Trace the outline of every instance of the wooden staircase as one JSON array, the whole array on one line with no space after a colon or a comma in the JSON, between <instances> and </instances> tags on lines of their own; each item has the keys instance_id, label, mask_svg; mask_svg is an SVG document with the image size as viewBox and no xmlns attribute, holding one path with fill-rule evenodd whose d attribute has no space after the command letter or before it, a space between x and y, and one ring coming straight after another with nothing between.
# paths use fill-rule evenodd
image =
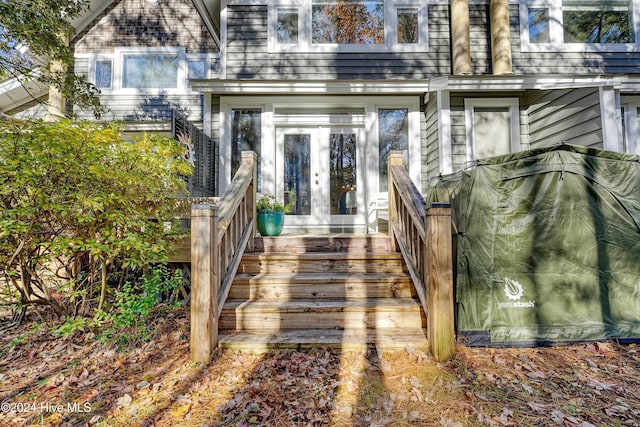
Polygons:
<instances>
[{"instance_id":1,"label":"wooden staircase","mask_svg":"<svg viewBox=\"0 0 640 427\"><path fill-rule=\"evenodd\" d=\"M218 346L226 348L262 350L274 348L300 348L318 346L329 346L346 349L372 345L383 347L426 347L426 319L400 254L391 252L388 236L347 235L343 236L281 236L274 238L257 237L255 243L255 252L244 255L220 317Z\"/></svg>"}]
</instances>

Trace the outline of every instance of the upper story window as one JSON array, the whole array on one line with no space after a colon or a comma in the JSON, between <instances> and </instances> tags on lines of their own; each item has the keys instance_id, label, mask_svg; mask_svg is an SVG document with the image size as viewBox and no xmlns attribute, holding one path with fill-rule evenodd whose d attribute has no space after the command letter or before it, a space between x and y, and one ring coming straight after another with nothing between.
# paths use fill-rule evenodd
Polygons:
<instances>
[{"instance_id":1,"label":"upper story window","mask_svg":"<svg viewBox=\"0 0 640 427\"><path fill-rule=\"evenodd\" d=\"M150 53L148 54L127 54L123 55L122 70L122 88L148 89L149 88L177 88L178 84L178 75L180 59L179 54L172 54Z\"/></svg>"},{"instance_id":2,"label":"upper story window","mask_svg":"<svg viewBox=\"0 0 640 427\"><path fill-rule=\"evenodd\" d=\"M334 51L357 52L399 51L426 51L428 47L427 32L427 2L415 0L279 0L269 5L269 47L271 51Z\"/></svg>"},{"instance_id":3,"label":"upper story window","mask_svg":"<svg viewBox=\"0 0 640 427\"><path fill-rule=\"evenodd\" d=\"M186 54L182 48L116 48L113 54L88 55L89 69L89 78L98 88L107 93L111 90L125 91L145 91L182 92L188 90L188 79L204 79L214 75L219 66L219 55L207 54Z\"/></svg>"},{"instance_id":4,"label":"upper story window","mask_svg":"<svg viewBox=\"0 0 640 427\"><path fill-rule=\"evenodd\" d=\"M110 89L112 86L112 65L113 61L109 59L107 60L95 60L95 86L100 89Z\"/></svg>"},{"instance_id":5,"label":"upper story window","mask_svg":"<svg viewBox=\"0 0 640 427\"><path fill-rule=\"evenodd\" d=\"M612 0L604 1L582 0L521 0L520 9L521 35L522 49L526 51L624 51L637 50L638 46L640 22L638 11L640 0Z\"/></svg>"}]
</instances>

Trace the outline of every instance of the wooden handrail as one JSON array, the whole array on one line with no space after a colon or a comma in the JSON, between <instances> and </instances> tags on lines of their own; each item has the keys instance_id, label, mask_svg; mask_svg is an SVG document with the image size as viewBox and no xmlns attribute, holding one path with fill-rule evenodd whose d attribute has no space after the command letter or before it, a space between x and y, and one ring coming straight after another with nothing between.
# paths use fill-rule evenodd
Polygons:
<instances>
[{"instance_id":1,"label":"wooden handrail","mask_svg":"<svg viewBox=\"0 0 640 427\"><path fill-rule=\"evenodd\" d=\"M257 155L253 152L243 152L241 165L228 189L215 206L210 204L194 204L191 210L191 358L197 362L209 363L212 353L217 344L219 317L230 290L231 285L245 250L252 251L255 234L257 172Z\"/></svg>"},{"instance_id":2,"label":"wooden handrail","mask_svg":"<svg viewBox=\"0 0 640 427\"><path fill-rule=\"evenodd\" d=\"M455 341L453 299L453 277L451 223L451 213L449 205L426 206L426 202L412 181L403 165L402 152L391 152L388 163L389 221L389 231L393 249L401 252L424 311L427 317L427 329L430 351L437 362L449 360L455 352Z\"/></svg>"}]
</instances>

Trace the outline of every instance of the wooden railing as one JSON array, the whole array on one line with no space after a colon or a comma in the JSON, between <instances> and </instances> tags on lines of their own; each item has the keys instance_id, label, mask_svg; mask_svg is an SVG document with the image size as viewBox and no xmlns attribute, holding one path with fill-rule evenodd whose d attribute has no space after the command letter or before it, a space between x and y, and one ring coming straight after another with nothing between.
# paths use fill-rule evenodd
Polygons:
<instances>
[{"instance_id":1,"label":"wooden railing","mask_svg":"<svg viewBox=\"0 0 640 427\"><path fill-rule=\"evenodd\" d=\"M218 321L245 248L249 251L253 251L255 231L257 171L257 158L255 152L243 152L241 165L230 186L216 205L208 204L192 204L191 214L191 357L194 361L208 363L218 340Z\"/></svg>"},{"instance_id":2,"label":"wooden railing","mask_svg":"<svg viewBox=\"0 0 640 427\"><path fill-rule=\"evenodd\" d=\"M388 163L389 221L389 233L394 250L400 250L406 263L417 293L427 318L427 329L430 351L436 361L445 361L451 358L455 351L453 283L451 220L451 210L449 205L432 205L427 207L424 199L411 180L409 175L404 167L401 152L391 152Z\"/></svg>"}]
</instances>

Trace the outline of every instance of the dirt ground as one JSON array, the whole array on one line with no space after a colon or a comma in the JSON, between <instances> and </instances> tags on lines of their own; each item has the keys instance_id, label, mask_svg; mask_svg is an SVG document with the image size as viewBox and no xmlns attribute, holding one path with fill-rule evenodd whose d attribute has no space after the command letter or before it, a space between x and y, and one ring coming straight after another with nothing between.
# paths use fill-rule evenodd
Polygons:
<instances>
[{"instance_id":1,"label":"dirt ground","mask_svg":"<svg viewBox=\"0 0 640 427\"><path fill-rule=\"evenodd\" d=\"M504 349L471 348L459 345L454 359L446 363L436 364L425 349L406 348L395 351L375 350L341 352L326 348L278 351L263 353L217 350L211 363L205 366L189 361L189 312L184 309L159 316L148 326L153 332L150 341L121 345L105 340L88 330L63 340L29 317L19 328L0 323L0 426L83 426L383 426L640 426L640 353L637 345L620 345L612 342L588 343L552 348Z\"/></svg>"}]
</instances>

